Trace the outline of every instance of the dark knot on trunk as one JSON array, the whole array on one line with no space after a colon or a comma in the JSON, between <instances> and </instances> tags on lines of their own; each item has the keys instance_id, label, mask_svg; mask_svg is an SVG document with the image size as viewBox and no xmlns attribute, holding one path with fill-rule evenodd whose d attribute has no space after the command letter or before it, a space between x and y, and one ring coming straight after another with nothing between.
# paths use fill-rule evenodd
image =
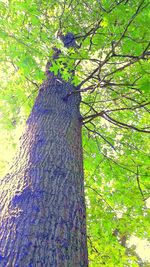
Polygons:
<instances>
[{"instance_id":1,"label":"dark knot on trunk","mask_svg":"<svg viewBox=\"0 0 150 267\"><path fill-rule=\"evenodd\" d=\"M75 40L74 34L70 32L69 32L65 35L61 34L63 33L58 33L59 38L61 39L65 47L68 47L66 48L72 47L77 48L78 47Z\"/></svg>"}]
</instances>

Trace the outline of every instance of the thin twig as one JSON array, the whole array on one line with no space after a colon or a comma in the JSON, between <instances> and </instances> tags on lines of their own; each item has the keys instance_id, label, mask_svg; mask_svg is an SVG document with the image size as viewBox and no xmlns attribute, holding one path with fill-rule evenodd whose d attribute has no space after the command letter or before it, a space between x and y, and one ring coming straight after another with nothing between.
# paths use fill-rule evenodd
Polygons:
<instances>
[{"instance_id":1,"label":"thin twig","mask_svg":"<svg viewBox=\"0 0 150 267\"><path fill-rule=\"evenodd\" d=\"M142 190L140 185L139 174L139 166L137 166L137 171L136 176L138 187L144 201L145 201L145 198Z\"/></svg>"}]
</instances>

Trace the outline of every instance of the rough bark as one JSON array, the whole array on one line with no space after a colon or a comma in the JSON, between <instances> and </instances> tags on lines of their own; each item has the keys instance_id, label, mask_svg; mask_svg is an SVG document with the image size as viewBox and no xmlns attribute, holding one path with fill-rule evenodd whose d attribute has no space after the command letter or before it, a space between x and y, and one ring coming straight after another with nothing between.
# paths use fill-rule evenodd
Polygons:
<instances>
[{"instance_id":1,"label":"rough bark","mask_svg":"<svg viewBox=\"0 0 150 267\"><path fill-rule=\"evenodd\" d=\"M27 121L25 132L21 139L21 146L9 174L1 180L0 201L0 267L7 267L84 267L88 266L87 257L85 214L85 207L82 156L80 113L79 110L80 98L79 94L72 94L66 101L64 100L67 93L74 89L73 86L50 74L48 80L43 83L37 97L32 111Z\"/></svg>"}]
</instances>

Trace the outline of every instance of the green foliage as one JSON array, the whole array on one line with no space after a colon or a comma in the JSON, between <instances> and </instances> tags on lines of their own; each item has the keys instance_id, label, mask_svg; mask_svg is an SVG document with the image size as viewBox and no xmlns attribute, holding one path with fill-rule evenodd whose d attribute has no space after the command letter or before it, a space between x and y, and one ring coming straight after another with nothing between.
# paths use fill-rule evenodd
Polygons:
<instances>
[{"instance_id":1,"label":"green foliage","mask_svg":"<svg viewBox=\"0 0 150 267\"><path fill-rule=\"evenodd\" d=\"M134 249L128 249L127 242L133 235L149 239L150 234L149 227L149 212L148 205L150 184L149 183L149 151L150 145L148 136L149 128L149 98L150 94L149 73L150 52L149 41L149 1L128 0L112 1L108 0L96 1L91 0L81 1L45 1L25 0L0 1L0 57L1 63L0 74L1 78L0 105L1 125L4 131L8 130L9 134L0 144L5 142L12 143L13 148L18 140L11 137L27 117L31 109L40 84L45 78L45 66L48 61L52 62L50 69L56 75L60 74L64 80L70 81L81 90L82 98L81 112L83 117L83 140L86 196L87 204L87 223L90 267L106 266L139 266L140 261ZM65 48L57 36L59 29L64 33L70 32L74 34L78 48ZM52 60L54 46L62 50L60 57ZM6 164L3 157L1 167L4 171Z\"/></svg>"}]
</instances>

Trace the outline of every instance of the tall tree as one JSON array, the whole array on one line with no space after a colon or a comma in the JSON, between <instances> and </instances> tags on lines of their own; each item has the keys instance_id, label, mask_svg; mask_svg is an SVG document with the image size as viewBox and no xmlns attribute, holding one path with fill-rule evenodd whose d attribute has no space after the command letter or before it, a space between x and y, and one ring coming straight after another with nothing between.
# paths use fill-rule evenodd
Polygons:
<instances>
[{"instance_id":1,"label":"tall tree","mask_svg":"<svg viewBox=\"0 0 150 267\"><path fill-rule=\"evenodd\" d=\"M48 62L46 71L48 78L43 84L40 89L30 116L27 121L26 129L24 135L22 136L20 150L16 158L12 168L5 178L1 180L2 191L1 200L1 222L0 241L1 253L0 258L2 266L88 266L87 257L86 232L85 221L85 207L83 181L82 146L81 145L81 116L79 110L80 97L79 94L72 95L69 99L65 99L66 95L72 93L74 88L71 84L63 81L60 75L55 76L49 69L51 63ZM62 36L65 46L72 46L71 42L72 33ZM59 57L60 50L55 49L53 59ZM65 45L65 39L70 43Z\"/></svg>"},{"instance_id":2,"label":"tall tree","mask_svg":"<svg viewBox=\"0 0 150 267\"><path fill-rule=\"evenodd\" d=\"M10 173L2 179L2 214L1 219L3 226L1 238L1 266L29 266L42 266L87 266L84 195L83 190L82 145L84 150L85 185L87 200L87 225L89 249L89 260L90 266L139 266L141 262L135 252L127 247L128 240L133 235L143 238L147 238L149 233L148 226L148 201L149 197L148 188L148 138L149 94L148 85L150 45L147 26L149 21L148 12L149 3L147 0L139 1L122 0L118 1L50 1L45 2L35 1L13 1L7 2L1 2L1 61L5 63L1 68L1 75L6 77L2 81L2 123L9 128L10 133L19 124L21 112L27 114L33 105L33 109L27 121L26 129L21 141L21 147ZM44 66L48 60L47 73L48 79L44 82ZM81 124L83 128L83 142L81 146ZM57 55L53 57L54 49ZM80 103L82 116L79 111ZM82 102L79 95L82 94ZM8 115L8 109L12 110Z\"/></svg>"}]
</instances>

